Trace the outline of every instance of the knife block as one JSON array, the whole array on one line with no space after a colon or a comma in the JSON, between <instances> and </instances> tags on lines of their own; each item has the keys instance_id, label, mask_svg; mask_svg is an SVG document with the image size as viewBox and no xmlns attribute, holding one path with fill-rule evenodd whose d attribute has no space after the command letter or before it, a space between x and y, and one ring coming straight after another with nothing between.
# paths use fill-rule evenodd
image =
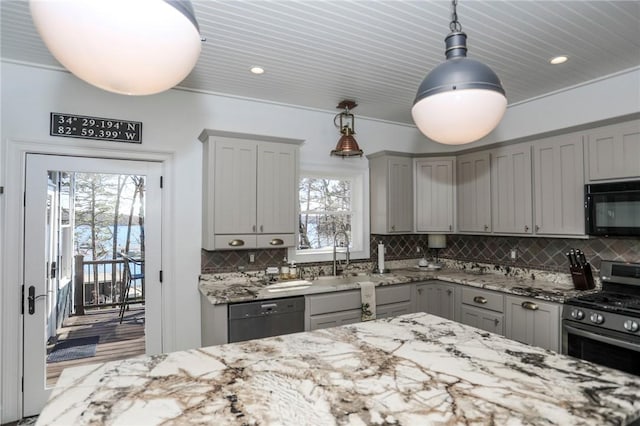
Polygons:
<instances>
[{"instance_id":1,"label":"knife block","mask_svg":"<svg viewBox=\"0 0 640 426\"><path fill-rule=\"evenodd\" d=\"M583 266L570 266L571 275L575 289L580 290L589 290L595 288L595 285L590 264L587 264Z\"/></svg>"}]
</instances>

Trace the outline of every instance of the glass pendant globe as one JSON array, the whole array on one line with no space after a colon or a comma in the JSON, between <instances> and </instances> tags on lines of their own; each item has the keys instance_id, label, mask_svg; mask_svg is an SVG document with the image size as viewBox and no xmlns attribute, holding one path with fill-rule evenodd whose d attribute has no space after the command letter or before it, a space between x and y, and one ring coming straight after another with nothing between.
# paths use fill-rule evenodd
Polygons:
<instances>
[{"instance_id":1,"label":"glass pendant globe","mask_svg":"<svg viewBox=\"0 0 640 426\"><path fill-rule=\"evenodd\" d=\"M479 89L462 89L443 92L426 97L415 103L412 109L413 119L420 131L431 139L439 143L455 145L469 143L480 139L490 133L499 123L504 115L507 104L507 98L501 93L493 90Z\"/></svg>"},{"instance_id":2,"label":"glass pendant globe","mask_svg":"<svg viewBox=\"0 0 640 426\"><path fill-rule=\"evenodd\" d=\"M189 1L176 1L174 6L162 0L68 0L62 1L30 0L31 14L35 25L47 47L53 55L62 65L79 78L106 91L130 95L148 95L162 92L180 83L191 71L197 62L201 49L201 39Z\"/></svg>"}]
</instances>

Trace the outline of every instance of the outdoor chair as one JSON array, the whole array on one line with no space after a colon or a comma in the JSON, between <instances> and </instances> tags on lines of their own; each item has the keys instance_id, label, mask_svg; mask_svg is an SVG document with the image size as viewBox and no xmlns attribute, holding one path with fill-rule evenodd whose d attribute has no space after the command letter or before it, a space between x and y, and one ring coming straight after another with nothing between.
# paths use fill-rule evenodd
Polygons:
<instances>
[{"instance_id":1,"label":"outdoor chair","mask_svg":"<svg viewBox=\"0 0 640 426\"><path fill-rule=\"evenodd\" d=\"M119 316L121 324L122 322L125 310L128 308L129 298L129 294L132 283L138 280L141 282L141 287L142 295L144 295L144 261L140 259L136 259L124 253L120 253L120 255L124 261L124 271L122 283ZM136 272L136 266L138 266L140 272Z\"/></svg>"}]
</instances>

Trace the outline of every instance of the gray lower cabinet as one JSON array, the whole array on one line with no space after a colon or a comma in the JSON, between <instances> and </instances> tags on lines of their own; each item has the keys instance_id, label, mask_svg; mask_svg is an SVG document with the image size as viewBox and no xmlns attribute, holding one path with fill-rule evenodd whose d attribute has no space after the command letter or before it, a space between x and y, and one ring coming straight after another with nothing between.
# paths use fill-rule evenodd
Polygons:
<instances>
[{"instance_id":1,"label":"gray lower cabinet","mask_svg":"<svg viewBox=\"0 0 640 426\"><path fill-rule=\"evenodd\" d=\"M305 330L313 330L338 326L359 322L361 319L361 299L360 290L350 290L337 292L309 295L306 298L305 317L306 319Z\"/></svg>"},{"instance_id":2,"label":"gray lower cabinet","mask_svg":"<svg viewBox=\"0 0 640 426\"><path fill-rule=\"evenodd\" d=\"M504 314L474 307L462 304L460 322L464 324L473 326L477 328L497 334L504 335Z\"/></svg>"},{"instance_id":3,"label":"gray lower cabinet","mask_svg":"<svg viewBox=\"0 0 640 426\"><path fill-rule=\"evenodd\" d=\"M402 285L381 286L376 288L376 318L384 318L397 316L407 314L413 312L412 306L412 284L404 284Z\"/></svg>"},{"instance_id":4,"label":"gray lower cabinet","mask_svg":"<svg viewBox=\"0 0 640 426\"><path fill-rule=\"evenodd\" d=\"M491 332L504 335L504 296L496 292L474 288L463 287L461 291L462 306L461 307L460 322L469 325Z\"/></svg>"},{"instance_id":5,"label":"gray lower cabinet","mask_svg":"<svg viewBox=\"0 0 640 426\"><path fill-rule=\"evenodd\" d=\"M419 312L425 312L442 317L447 319L456 320L455 310L456 302L456 286L452 284L435 281L416 285L416 310Z\"/></svg>"},{"instance_id":6,"label":"gray lower cabinet","mask_svg":"<svg viewBox=\"0 0 640 426\"><path fill-rule=\"evenodd\" d=\"M561 305L549 302L543 302L539 300L521 297L511 296L506 296L506 337L521 342L551 350L558 352L560 349L560 325Z\"/></svg>"},{"instance_id":7,"label":"gray lower cabinet","mask_svg":"<svg viewBox=\"0 0 640 426\"><path fill-rule=\"evenodd\" d=\"M224 344L228 343L228 311L227 304L223 304L213 305L205 296L201 295L201 318L202 322L201 327L201 346L208 346Z\"/></svg>"}]
</instances>

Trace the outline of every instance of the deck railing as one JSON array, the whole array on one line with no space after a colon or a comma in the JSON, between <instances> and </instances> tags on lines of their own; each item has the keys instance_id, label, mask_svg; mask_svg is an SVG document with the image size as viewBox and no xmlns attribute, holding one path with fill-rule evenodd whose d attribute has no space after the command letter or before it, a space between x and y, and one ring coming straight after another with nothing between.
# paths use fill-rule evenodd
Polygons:
<instances>
[{"instance_id":1,"label":"deck railing","mask_svg":"<svg viewBox=\"0 0 640 426\"><path fill-rule=\"evenodd\" d=\"M122 258L90 261L85 261L83 255L75 255L74 283L75 295L74 302L76 315L84 315L84 308L96 308L110 306L114 307L122 304L124 287L123 282L126 278L124 259ZM135 281L130 286L127 303L139 303L144 302L144 283ZM131 268L137 268L131 272L135 274L142 272L140 265L131 264Z\"/></svg>"}]
</instances>

